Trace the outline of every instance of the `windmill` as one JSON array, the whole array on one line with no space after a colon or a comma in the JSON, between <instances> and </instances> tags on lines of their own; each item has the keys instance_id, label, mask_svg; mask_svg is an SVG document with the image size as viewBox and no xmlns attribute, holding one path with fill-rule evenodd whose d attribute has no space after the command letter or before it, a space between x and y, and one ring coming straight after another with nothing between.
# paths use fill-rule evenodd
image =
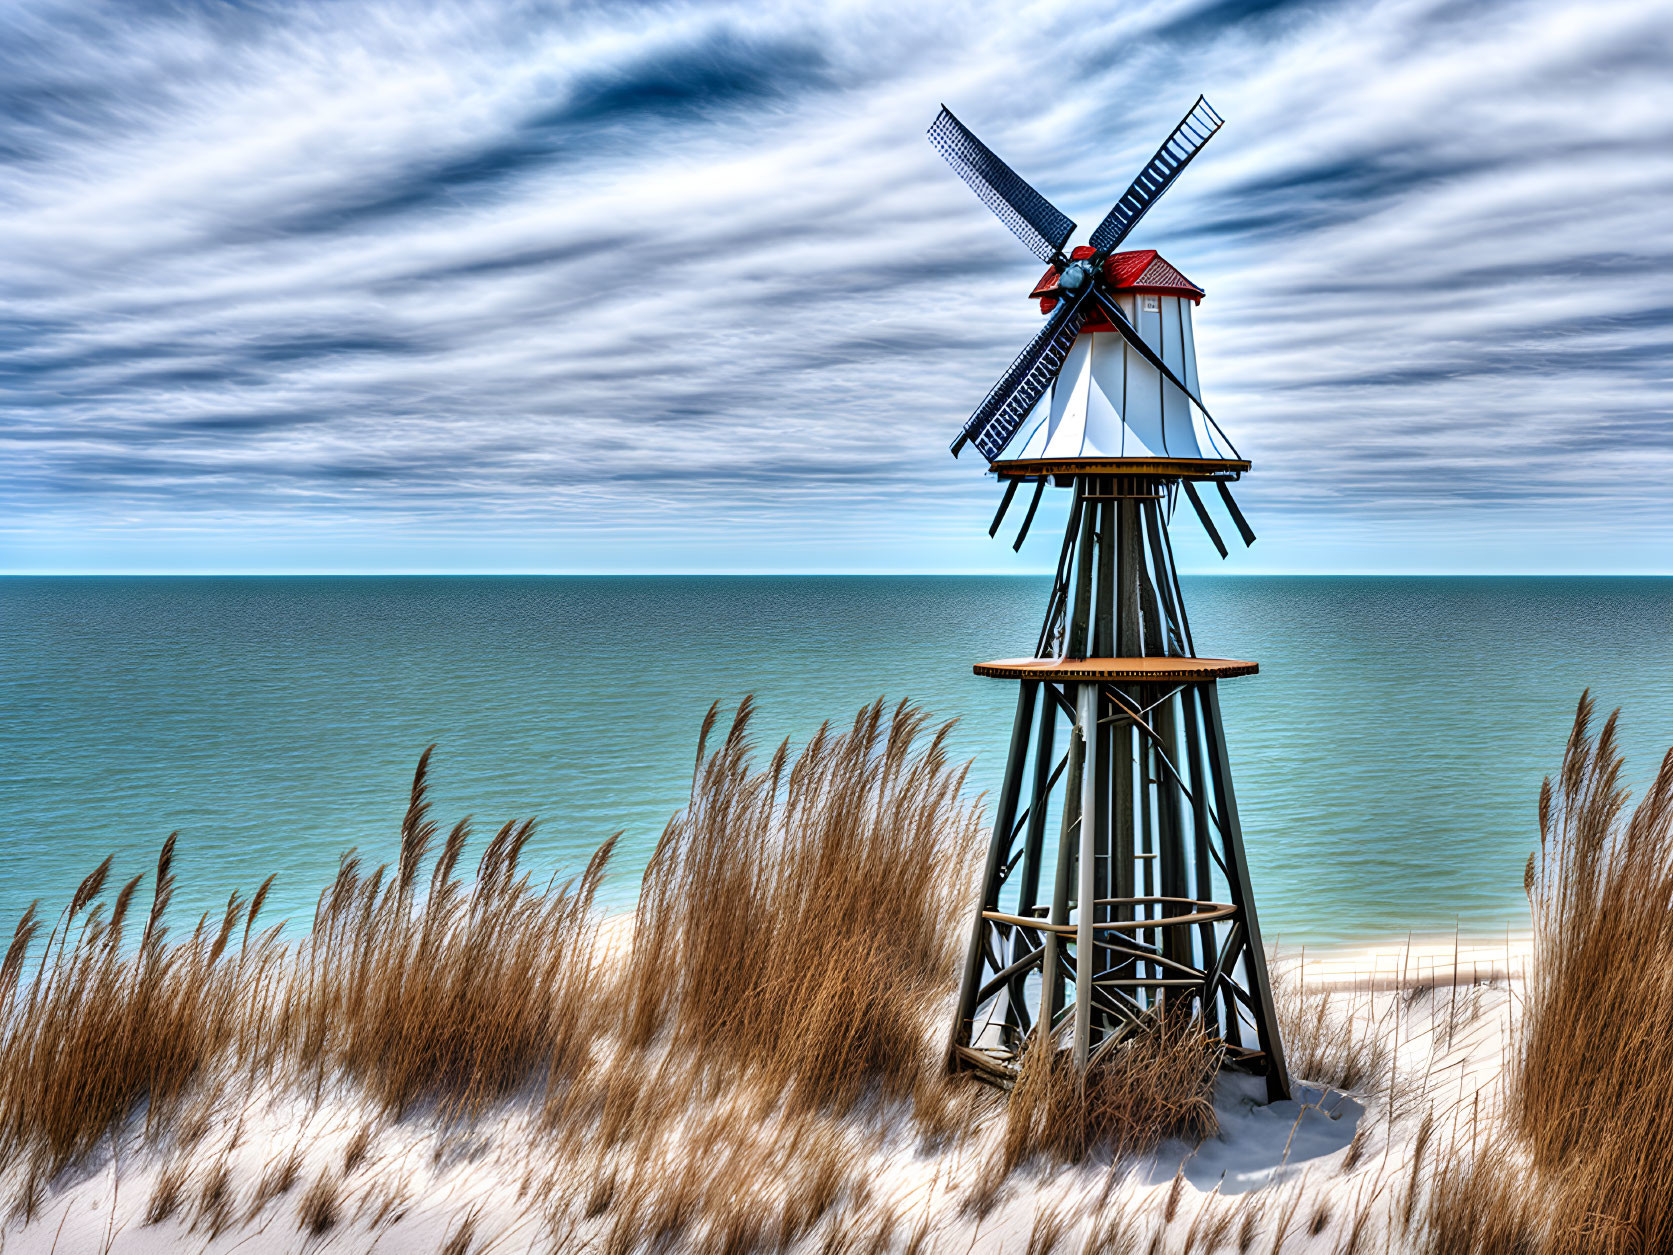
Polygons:
<instances>
[{"instance_id":1,"label":"windmill","mask_svg":"<svg viewBox=\"0 0 1673 1255\"><path fill-rule=\"evenodd\" d=\"M1014 548L1020 548L1048 486L1072 489L1064 537L1034 656L978 664L976 674L1017 681L1020 693L953 1025L951 1063L1005 1084L1014 1077L1026 1046L1044 1032L1083 1067L1097 1062L1166 1013L1198 1015L1224 1045L1227 1065L1263 1075L1270 1098L1287 1097L1288 1079L1241 833L1218 697L1218 681L1256 672L1256 663L1197 655L1169 543L1168 523L1182 494L1224 558L1227 551L1195 485L1213 482L1246 545L1255 539L1226 485L1250 468L1201 401L1191 314L1205 293L1153 250L1117 252L1135 226L1221 126L1221 119L1201 96L1082 245L1065 252L1076 226L943 108L928 136L958 174L1048 268L1033 290L1046 320L966 421L951 451L974 445L1007 487L989 533L995 535L1021 484L1035 487Z\"/></svg>"}]
</instances>

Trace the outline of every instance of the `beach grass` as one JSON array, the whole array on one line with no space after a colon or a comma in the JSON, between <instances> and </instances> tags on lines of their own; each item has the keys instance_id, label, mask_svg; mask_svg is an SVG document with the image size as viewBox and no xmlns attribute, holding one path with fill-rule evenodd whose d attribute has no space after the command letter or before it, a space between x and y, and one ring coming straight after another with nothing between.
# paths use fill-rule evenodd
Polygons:
<instances>
[{"instance_id":1,"label":"beach grass","mask_svg":"<svg viewBox=\"0 0 1673 1255\"><path fill-rule=\"evenodd\" d=\"M1619 710L1597 727L1589 693L1580 702L1560 773L1544 783L1539 802L1540 846L1528 861L1525 878L1534 924L1534 961L1510 1069L1504 1122L1486 1131L1482 1150L1442 1170L1431 1209L1441 1251L1487 1255L1549 1249L1585 1255L1630 1255L1673 1248L1673 1017L1673 750L1668 753L1643 797L1630 810L1616 734Z\"/></svg>"},{"instance_id":2,"label":"beach grass","mask_svg":"<svg viewBox=\"0 0 1673 1255\"><path fill-rule=\"evenodd\" d=\"M1540 849L1528 865L1535 961L1516 1001L1500 982L1400 975L1347 990L1302 979L1303 964L1276 965L1283 1031L1295 1072L1317 1092L1295 1120L1353 1099L1366 1113L1325 1167L1288 1172L1289 1140L1267 1186L1236 1194L1187 1186L1183 1169L1136 1186L1129 1166L1165 1145L1188 1149L1218 1131L1217 1045L1192 1019L1164 1020L1085 1073L1040 1037L1009 1094L945 1069L946 1026L983 837L980 805L945 752L947 731L910 705L864 707L852 722L760 756L750 741L751 703L703 723L689 801L661 834L632 921L605 919L594 901L615 841L563 882L528 866L533 823L505 823L476 846L466 821L442 832L428 803L430 753L420 758L392 859L376 865L351 850L296 936L263 915L271 880L182 931L171 926L174 838L165 841L154 874L113 885L107 859L49 924L32 908L19 923L0 970L0 1157L13 1230L28 1235L58 1195L127 1160L147 1163L134 1225L214 1241L276 1231L314 1244L391 1231L425 1208L413 1155L432 1173L468 1172L495 1138L518 1149L493 1161L492 1185L515 1186L515 1220L557 1250L738 1252L987 1249L1089 1251L1424 1251L1444 1255L1673 1250L1673 1192L1659 1170L1673 1150L1673 1046L1673 754L1638 807L1628 811L1613 728L1583 698L1560 773L1540 798ZM486 1250L507 1224L469 1198L439 1218L430 1249ZM1504 1057L1488 1084L1447 1079L1501 1018Z\"/></svg>"},{"instance_id":3,"label":"beach grass","mask_svg":"<svg viewBox=\"0 0 1673 1255\"><path fill-rule=\"evenodd\" d=\"M270 881L178 939L169 933L174 837L164 843L145 904L138 876L104 903L110 859L87 878L44 939L34 908L18 924L0 975L0 1158L23 1171L14 1210L31 1217L54 1179L137 1118L153 1142L189 1153L230 1086L273 1086L324 1098L348 1084L394 1122L416 1113L444 1125L474 1120L497 1103L530 1104L569 1165L586 1160L592 1177L539 1183L552 1210L610 1211L617 1247L639 1232L667 1234L702 1219L717 1235L766 1224L780 1243L806 1230L852 1187L847 1116L909 1111L929 1144L957 1134L993 1093L944 1073L938 1013L955 971L962 918L981 841L979 812L944 749L946 734L912 706L867 706L847 729L822 728L794 757L785 743L758 765L748 734L752 708L747 700L717 737L717 709L703 727L689 806L671 820L647 868L629 947L609 944L593 900L615 842L606 842L577 876L557 886L533 879L524 862L533 822L507 823L490 836L467 875L468 822L442 833L429 814L429 751L419 761L394 860L373 866L351 850L299 940L261 919ZM335 1226L353 1151L340 1174L324 1170L300 1188L300 1226L317 1234ZM176 1164L160 1176L150 1216L222 1209L223 1188L194 1191ZM782 1181L784 1157L807 1167L765 1220L749 1180ZM256 1211L297 1185L295 1164L266 1173L252 1194ZM689 1169L704 1144L729 1166L718 1174Z\"/></svg>"}]
</instances>

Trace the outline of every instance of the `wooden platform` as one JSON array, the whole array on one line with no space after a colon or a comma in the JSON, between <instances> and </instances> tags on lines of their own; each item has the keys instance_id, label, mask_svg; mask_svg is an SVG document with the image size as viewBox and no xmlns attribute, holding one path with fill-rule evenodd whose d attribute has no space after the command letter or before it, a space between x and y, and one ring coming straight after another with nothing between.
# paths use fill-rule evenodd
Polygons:
<instances>
[{"instance_id":1,"label":"wooden platform","mask_svg":"<svg viewBox=\"0 0 1673 1255\"><path fill-rule=\"evenodd\" d=\"M990 463L990 470L1002 479L1037 479L1043 476L1119 475L1150 476L1171 479L1215 480L1237 480L1252 464L1243 460L1164 458L1141 458L1051 459L1003 460Z\"/></svg>"},{"instance_id":2,"label":"wooden platform","mask_svg":"<svg viewBox=\"0 0 1673 1255\"><path fill-rule=\"evenodd\" d=\"M1080 660L1053 658L1030 658L1004 659L976 664L973 669L975 674L992 678L1019 679L1031 678L1060 683L1078 683L1102 681L1169 683L1190 683L1256 674L1259 664L1249 661L1214 658L1142 657L1138 658L1092 658Z\"/></svg>"}]
</instances>

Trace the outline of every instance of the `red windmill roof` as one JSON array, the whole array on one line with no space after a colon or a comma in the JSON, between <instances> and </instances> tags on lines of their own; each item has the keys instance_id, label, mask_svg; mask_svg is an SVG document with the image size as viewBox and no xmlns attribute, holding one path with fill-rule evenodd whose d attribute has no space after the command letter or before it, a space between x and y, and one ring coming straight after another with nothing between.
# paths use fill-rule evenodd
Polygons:
<instances>
[{"instance_id":1,"label":"red windmill roof","mask_svg":"<svg viewBox=\"0 0 1673 1255\"><path fill-rule=\"evenodd\" d=\"M1111 254L1104 263L1105 276L1113 288L1120 290L1178 295L1199 304L1206 292L1193 283L1154 250L1139 250ZM1042 312L1049 311L1056 303L1055 294L1059 272L1055 267L1047 270L1029 296L1041 298ZM1095 250L1087 246L1079 246L1071 252L1071 261L1091 257Z\"/></svg>"}]
</instances>

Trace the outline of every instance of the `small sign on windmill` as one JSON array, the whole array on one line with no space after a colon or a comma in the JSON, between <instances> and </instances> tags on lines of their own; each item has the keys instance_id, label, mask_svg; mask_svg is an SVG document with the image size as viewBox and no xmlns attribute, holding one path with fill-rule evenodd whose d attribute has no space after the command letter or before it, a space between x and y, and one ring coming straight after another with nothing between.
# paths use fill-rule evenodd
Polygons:
<instances>
[{"instance_id":1,"label":"small sign on windmill","mask_svg":"<svg viewBox=\"0 0 1673 1255\"><path fill-rule=\"evenodd\" d=\"M1064 538L1034 656L978 664L976 674L1017 681L1018 705L952 1032L951 1062L1001 1081L1013 1076L1027 1045L1043 1032L1087 1066L1167 1013L1198 1014L1224 1044L1229 1065L1264 1075L1270 1097L1288 1096L1288 1080L1233 788L1218 696L1219 680L1256 672L1254 662L1197 656L1169 544L1168 523L1182 493L1224 557L1227 551L1195 485L1213 481L1246 545L1255 539L1226 486L1250 468L1200 400L1192 314L1205 292L1154 251L1115 251L1223 122L1201 97L1082 246L1064 252L1076 227L944 108L928 132L931 143L1049 270L1033 288L1046 321L967 420L951 451L973 444L1007 487L989 534L995 534L1021 484L1034 487L1015 547L1020 548L1048 485L1072 490Z\"/></svg>"}]
</instances>

